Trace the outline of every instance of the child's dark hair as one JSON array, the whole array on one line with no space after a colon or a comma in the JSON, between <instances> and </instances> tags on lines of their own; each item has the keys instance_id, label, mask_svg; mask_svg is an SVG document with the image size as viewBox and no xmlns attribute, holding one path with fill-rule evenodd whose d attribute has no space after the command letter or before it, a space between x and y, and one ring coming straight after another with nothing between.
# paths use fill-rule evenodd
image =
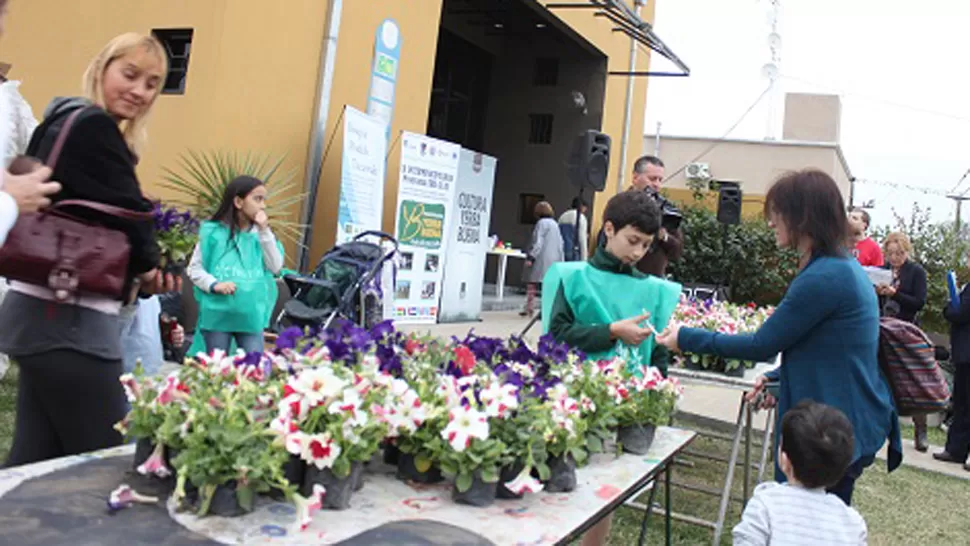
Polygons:
<instances>
[{"instance_id":1,"label":"child's dark hair","mask_svg":"<svg viewBox=\"0 0 970 546\"><path fill-rule=\"evenodd\" d=\"M790 461L795 478L807 488L831 487L840 481L851 462L854 450L853 427L847 418L840 410L827 405L805 400L786 412L782 420L781 451L785 453Z\"/></svg>"},{"instance_id":2,"label":"child's dark hair","mask_svg":"<svg viewBox=\"0 0 970 546\"><path fill-rule=\"evenodd\" d=\"M230 228L230 239L241 227L238 220L234 203L236 197L244 199L256 188L264 185L264 182L252 176L243 175L235 178L227 185L221 202L218 208L210 220L221 222Z\"/></svg>"},{"instance_id":3,"label":"child's dark hair","mask_svg":"<svg viewBox=\"0 0 970 546\"><path fill-rule=\"evenodd\" d=\"M659 207L652 195L647 192L639 191L626 191L612 197L607 203L604 213L604 223L609 221L617 232L627 226L632 226L647 235L654 235L659 231L661 224L661 215Z\"/></svg>"}]
</instances>

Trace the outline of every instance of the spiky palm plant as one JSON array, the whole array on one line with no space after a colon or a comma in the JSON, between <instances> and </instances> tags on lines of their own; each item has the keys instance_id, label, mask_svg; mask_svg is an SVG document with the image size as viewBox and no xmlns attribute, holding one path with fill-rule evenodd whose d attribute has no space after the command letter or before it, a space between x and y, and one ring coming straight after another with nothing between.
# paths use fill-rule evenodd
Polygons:
<instances>
[{"instance_id":1,"label":"spiky palm plant","mask_svg":"<svg viewBox=\"0 0 970 546\"><path fill-rule=\"evenodd\" d=\"M266 211L270 218L274 229L281 238L300 245L304 225L290 220L298 210L293 208L304 200L305 194L291 192L295 186L293 170L281 171L283 157L273 160L266 156L249 153L242 154L218 151L201 152L190 150L179 157L177 171L165 167L163 187L175 191L178 196L168 202L189 208L198 218L209 219L216 211L224 195L226 186L236 177L242 175L252 176L265 182L268 191Z\"/></svg>"}]
</instances>

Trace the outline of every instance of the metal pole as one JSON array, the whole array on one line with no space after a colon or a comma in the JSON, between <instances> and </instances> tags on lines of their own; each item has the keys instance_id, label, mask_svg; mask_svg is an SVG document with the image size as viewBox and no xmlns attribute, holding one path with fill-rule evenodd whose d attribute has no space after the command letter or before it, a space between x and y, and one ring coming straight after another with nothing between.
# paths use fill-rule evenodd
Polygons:
<instances>
[{"instance_id":1,"label":"metal pole","mask_svg":"<svg viewBox=\"0 0 970 546\"><path fill-rule=\"evenodd\" d=\"M624 122L623 126L616 192L618 194L623 191L623 186L627 169L627 165L632 111L632 104L635 91L635 78L632 76L628 76L626 96L624 111ZM637 42L632 36L630 42L629 70L632 74L636 70ZM635 12L638 19L640 14L641 9L646 0L635 0Z\"/></svg>"},{"instance_id":2,"label":"metal pole","mask_svg":"<svg viewBox=\"0 0 970 546\"><path fill-rule=\"evenodd\" d=\"M315 116L306 164L304 190L306 197L301 217L304 233L300 244L298 265L299 271L306 271L312 239L313 223L319 184L322 174L323 150L332 90L343 0L329 0L328 9L320 60L319 79L315 109Z\"/></svg>"},{"instance_id":3,"label":"metal pole","mask_svg":"<svg viewBox=\"0 0 970 546\"><path fill-rule=\"evenodd\" d=\"M656 130L654 148L654 157L660 157L661 139L661 132L662 122L658 121Z\"/></svg>"}]
</instances>

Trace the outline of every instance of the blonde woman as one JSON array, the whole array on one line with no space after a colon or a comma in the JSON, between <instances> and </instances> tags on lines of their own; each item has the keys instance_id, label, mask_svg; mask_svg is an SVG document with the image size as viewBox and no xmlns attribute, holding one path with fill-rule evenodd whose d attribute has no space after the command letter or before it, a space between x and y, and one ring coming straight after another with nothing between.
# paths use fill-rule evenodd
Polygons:
<instances>
[{"instance_id":1,"label":"blonde woman","mask_svg":"<svg viewBox=\"0 0 970 546\"><path fill-rule=\"evenodd\" d=\"M17 361L20 369L14 439L7 467L114 446L123 440L112 426L124 417L126 401L117 379L122 372L120 301L94 297L81 297L69 304L56 303L48 287L13 282L0 310L0 349ZM84 76L85 98L57 98L51 103L26 152L44 161L70 114L81 110L67 138L53 175L64 187L52 200L79 199L99 202L141 212L151 212L152 204L143 196L135 172L136 159L145 138L145 125L167 70L165 52L155 38L127 33L112 40L91 62ZM127 234L131 245L129 283L147 293L174 289L173 281L163 282L157 270L159 254L151 222L136 222L98 215L85 209L77 214Z\"/></svg>"},{"instance_id":2,"label":"blonde woman","mask_svg":"<svg viewBox=\"0 0 970 546\"><path fill-rule=\"evenodd\" d=\"M893 232L888 235L884 243L884 249L886 260L886 267L892 271L893 277L892 283L877 286L877 293L885 298L884 310L888 314L892 315L901 320L918 324L918 314L925 306L927 294L927 285L926 272L921 265L911 260L913 248L908 236L901 232Z\"/></svg>"},{"instance_id":3,"label":"blonde woman","mask_svg":"<svg viewBox=\"0 0 970 546\"><path fill-rule=\"evenodd\" d=\"M531 317L534 312L535 299L544 277L548 270L554 263L564 261L564 254L563 241L555 218L553 206L546 201L541 201L534 207L534 214L537 221L533 233L526 261L526 267L524 274L527 285L527 294L526 307L519 315Z\"/></svg>"}]
</instances>

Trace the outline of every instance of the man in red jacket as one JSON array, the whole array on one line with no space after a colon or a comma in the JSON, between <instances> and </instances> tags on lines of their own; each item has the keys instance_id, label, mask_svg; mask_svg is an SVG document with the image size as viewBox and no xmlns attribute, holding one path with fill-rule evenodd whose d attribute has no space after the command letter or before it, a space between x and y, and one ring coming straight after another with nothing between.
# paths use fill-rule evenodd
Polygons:
<instances>
[{"instance_id":1,"label":"man in red jacket","mask_svg":"<svg viewBox=\"0 0 970 546\"><path fill-rule=\"evenodd\" d=\"M879 245L872 238L867 236L867 232L870 226L871 219L869 213L861 208L855 207L850 210L848 217L849 224L855 243L853 254L862 266L880 267L884 265L884 259L882 251Z\"/></svg>"}]
</instances>

